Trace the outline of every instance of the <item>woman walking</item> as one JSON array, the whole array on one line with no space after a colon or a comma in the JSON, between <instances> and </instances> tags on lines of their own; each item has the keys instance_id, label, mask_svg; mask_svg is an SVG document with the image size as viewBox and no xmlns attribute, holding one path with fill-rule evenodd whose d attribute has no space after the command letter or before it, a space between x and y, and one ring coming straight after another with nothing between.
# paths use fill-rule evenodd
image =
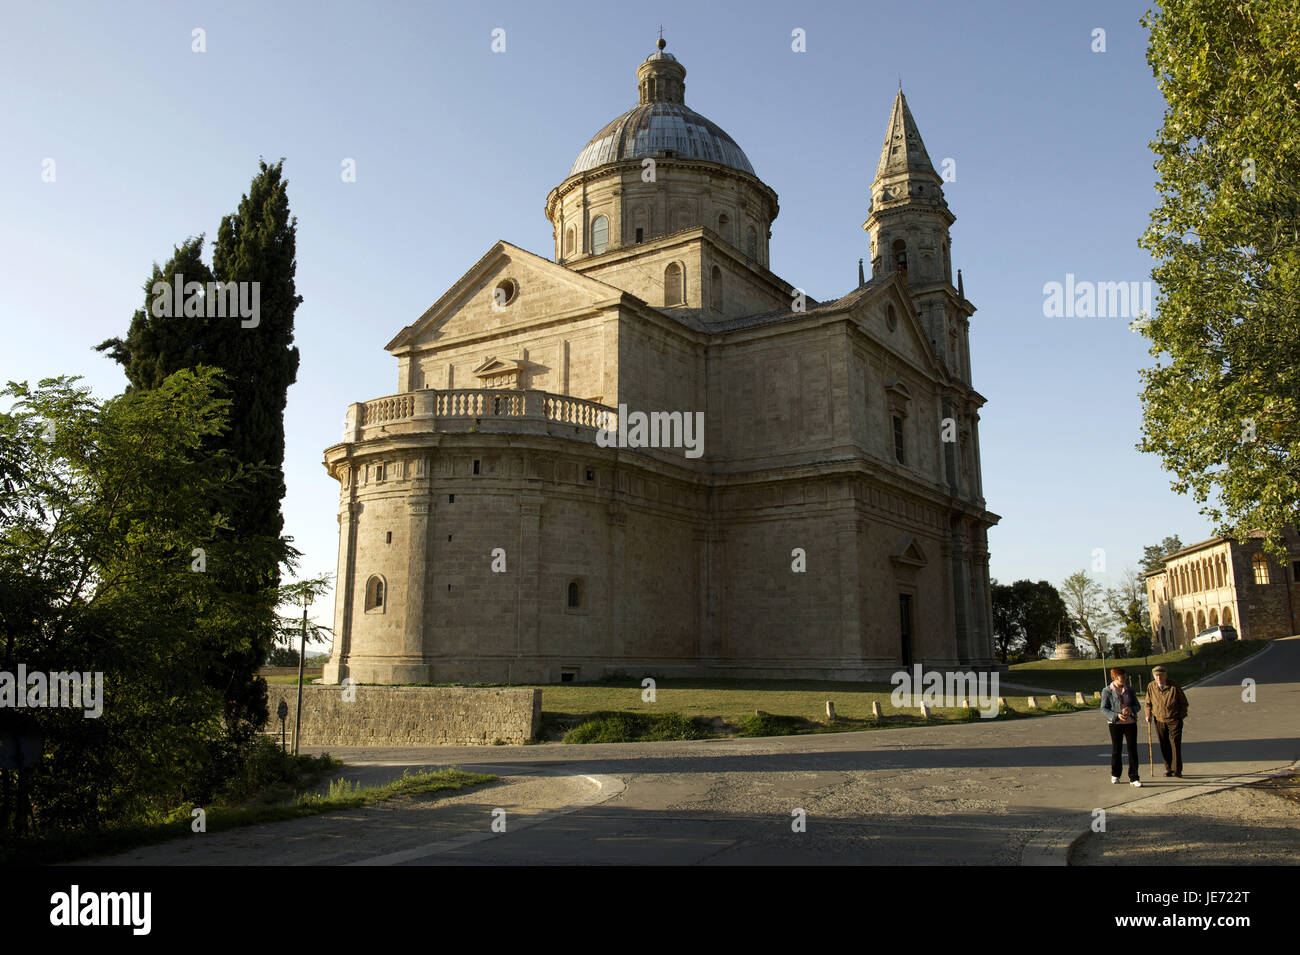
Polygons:
<instances>
[{"instance_id":1,"label":"woman walking","mask_svg":"<svg viewBox=\"0 0 1300 955\"><path fill-rule=\"evenodd\" d=\"M1129 765L1129 780L1132 786L1141 787L1137 750L1137 715L1141 708L1133 691L1127 684L1125 668L1115 667L1110 670L1112 681L1103 691L1100 709L1107 720L1112 744L1111 765L1111 784L1119 783L1122 769L1122 745L1127 744Z\"/></svg>"}]
</instances>

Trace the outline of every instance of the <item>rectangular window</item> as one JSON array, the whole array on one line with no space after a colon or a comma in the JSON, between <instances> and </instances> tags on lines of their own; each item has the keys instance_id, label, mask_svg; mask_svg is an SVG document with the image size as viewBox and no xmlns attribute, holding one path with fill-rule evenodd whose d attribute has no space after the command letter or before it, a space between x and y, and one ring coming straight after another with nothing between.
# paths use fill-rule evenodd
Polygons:
<instances>
[{"instance_id":1,"label":"rectangular window","mask_svg":"<svg viewBox=\"0 0 1300 955\"><path fill-rule=\"evenodd\" d=\"M1293 561L1293 582L1300 582L1300 560Z\"/></svg>"},{"instance_id":2,"label":"rectangular window","mask_svg":"<svg viewBox=\"0 0 1300 955\"><path fill-rule=\"evenodd\" d=\"M635 241L639 243L643 242L644 231L643 228L637 228L635 235Z\"/></svg>"},{"instance_id":3,"label":"rectangular window","mask_svg":"<svg viewBox=\"0 0 1300 955\"><path fill-rule=\"evenodd\" d=\"M1253 565L1254 582L1258 585L1266 585L1270 583L1267 559L1261 554L1257 554L1253 559L1252 567Z\"/></svg>"},{"instance_id":4,"label":"rectangular window","mask_svg":"<svg viewBox=\"0 0 1300 955\"><path fill-rule=\"evenodd\" d=\"M895 415L892 419L893 426L894 448L897 461L901 464L905 464L905 448L904 443L903 420L901 416Z\"/></svg>"}]
</instances>

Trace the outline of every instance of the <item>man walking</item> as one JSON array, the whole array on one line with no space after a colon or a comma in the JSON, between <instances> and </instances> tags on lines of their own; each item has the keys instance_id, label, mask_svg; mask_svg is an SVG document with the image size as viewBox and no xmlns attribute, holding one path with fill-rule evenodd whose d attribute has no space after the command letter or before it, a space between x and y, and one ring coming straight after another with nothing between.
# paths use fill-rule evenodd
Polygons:
<instances>
[{"instance_id":1,"label":"man walking","mask_svg":"<svg viewBox=\"0 0 1300 955\"><path fill-rule=\"evenodd\" d=\"M1188 701L1182 689L1169 678L1164 667L1158 665L1152 670L1153 680L1147 687L1148 706L1146 716L1149 725L1154 719L1156 732L1165 766L1164 776L1182 778L1182 750L1181 746L1183 723L1188 710Z\"/></svg>"},{"instance_id":2,"label":"man walking","mask_svg":"<svg viewBox=\"0 0 1300 955\"><path fill-rule=\"evenodd\" d=\"M1112 744L1111 784L1119 783L1122 769L1122 744L1127 743L1129 763L1129 779L1132 786L1141 787L1137 750L1137 732L1136 715L1141 709L1134 692L1126 683L1126 670L1117 667L1110 670L1112 681L1103 691L1100 709L1107 720Z\"/></svg>"}]
</instances>

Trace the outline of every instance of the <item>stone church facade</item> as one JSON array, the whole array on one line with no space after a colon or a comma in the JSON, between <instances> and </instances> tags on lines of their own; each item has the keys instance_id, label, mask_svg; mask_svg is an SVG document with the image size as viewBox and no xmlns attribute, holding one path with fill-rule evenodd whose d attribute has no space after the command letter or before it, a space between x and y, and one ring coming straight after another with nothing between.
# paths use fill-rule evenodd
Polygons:
<instances>
[{"instance_id":1,"label":"stone church facade","mask_svg":"<svg viewBox=\"0 0 1300 955\"><path fill-rule=\"evenodd\" d=\"M426 311L385 346L398 362L398 393L350 405L344 441L325 450L325 466L341 487L334 646L324 679L368 682L589 680L613 673L848 680L882 679L902 666L994 668L986 530L999 519L986 509L981 486L978 422L983 399L972 385L968 337L973 307L952 275L948 230L954 220L901 89L895 98L864 224L870 244L870 277L835 301L815 302L770 269L769 240L779 201L728 134L684 104L685 68L661 47L637 69L638 105L599 131L546 201L555 244L551 260L499 241ZM631 423L639 411L663 429L656 448ZM692 454L681 425L703 422Z\"/></svg>"}]
</instances>

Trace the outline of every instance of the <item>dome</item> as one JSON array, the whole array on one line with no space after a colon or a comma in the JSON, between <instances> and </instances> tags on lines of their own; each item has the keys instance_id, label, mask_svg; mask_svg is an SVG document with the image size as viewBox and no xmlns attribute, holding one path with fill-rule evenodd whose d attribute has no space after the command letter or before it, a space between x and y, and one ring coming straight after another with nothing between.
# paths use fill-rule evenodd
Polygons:
<instances>
[{"instance_id":1,"label":"dome","mask_svg":"<svg viewBox=\"0 0 1300 955\"><path fill-rule=\"evenodd\" d=\"M714 123L683 104L656 102L638 106L610 122L593 137L579 154L570 171L574 175L608 163L648 157L660 158L670 154L683 158L708 160L754 175L754 170L743 151L727 133Z\"/></svg>"},{"instance_id":2,"label":"dome","mask_svg":"<svg viewBox=\"0 0 1300 955\"><path fill-rule=\"evenodd\" d=\"M712 161L754 176L753 168L742 150L724 130L684 104L684 81L686 70L672 55L664 52L661 39L658 52L649 55L637 70L639 104L602 128L580 152L570 171L572 176L606 164L632 159L674 157Z\"/></svg>"}]
</instances>

